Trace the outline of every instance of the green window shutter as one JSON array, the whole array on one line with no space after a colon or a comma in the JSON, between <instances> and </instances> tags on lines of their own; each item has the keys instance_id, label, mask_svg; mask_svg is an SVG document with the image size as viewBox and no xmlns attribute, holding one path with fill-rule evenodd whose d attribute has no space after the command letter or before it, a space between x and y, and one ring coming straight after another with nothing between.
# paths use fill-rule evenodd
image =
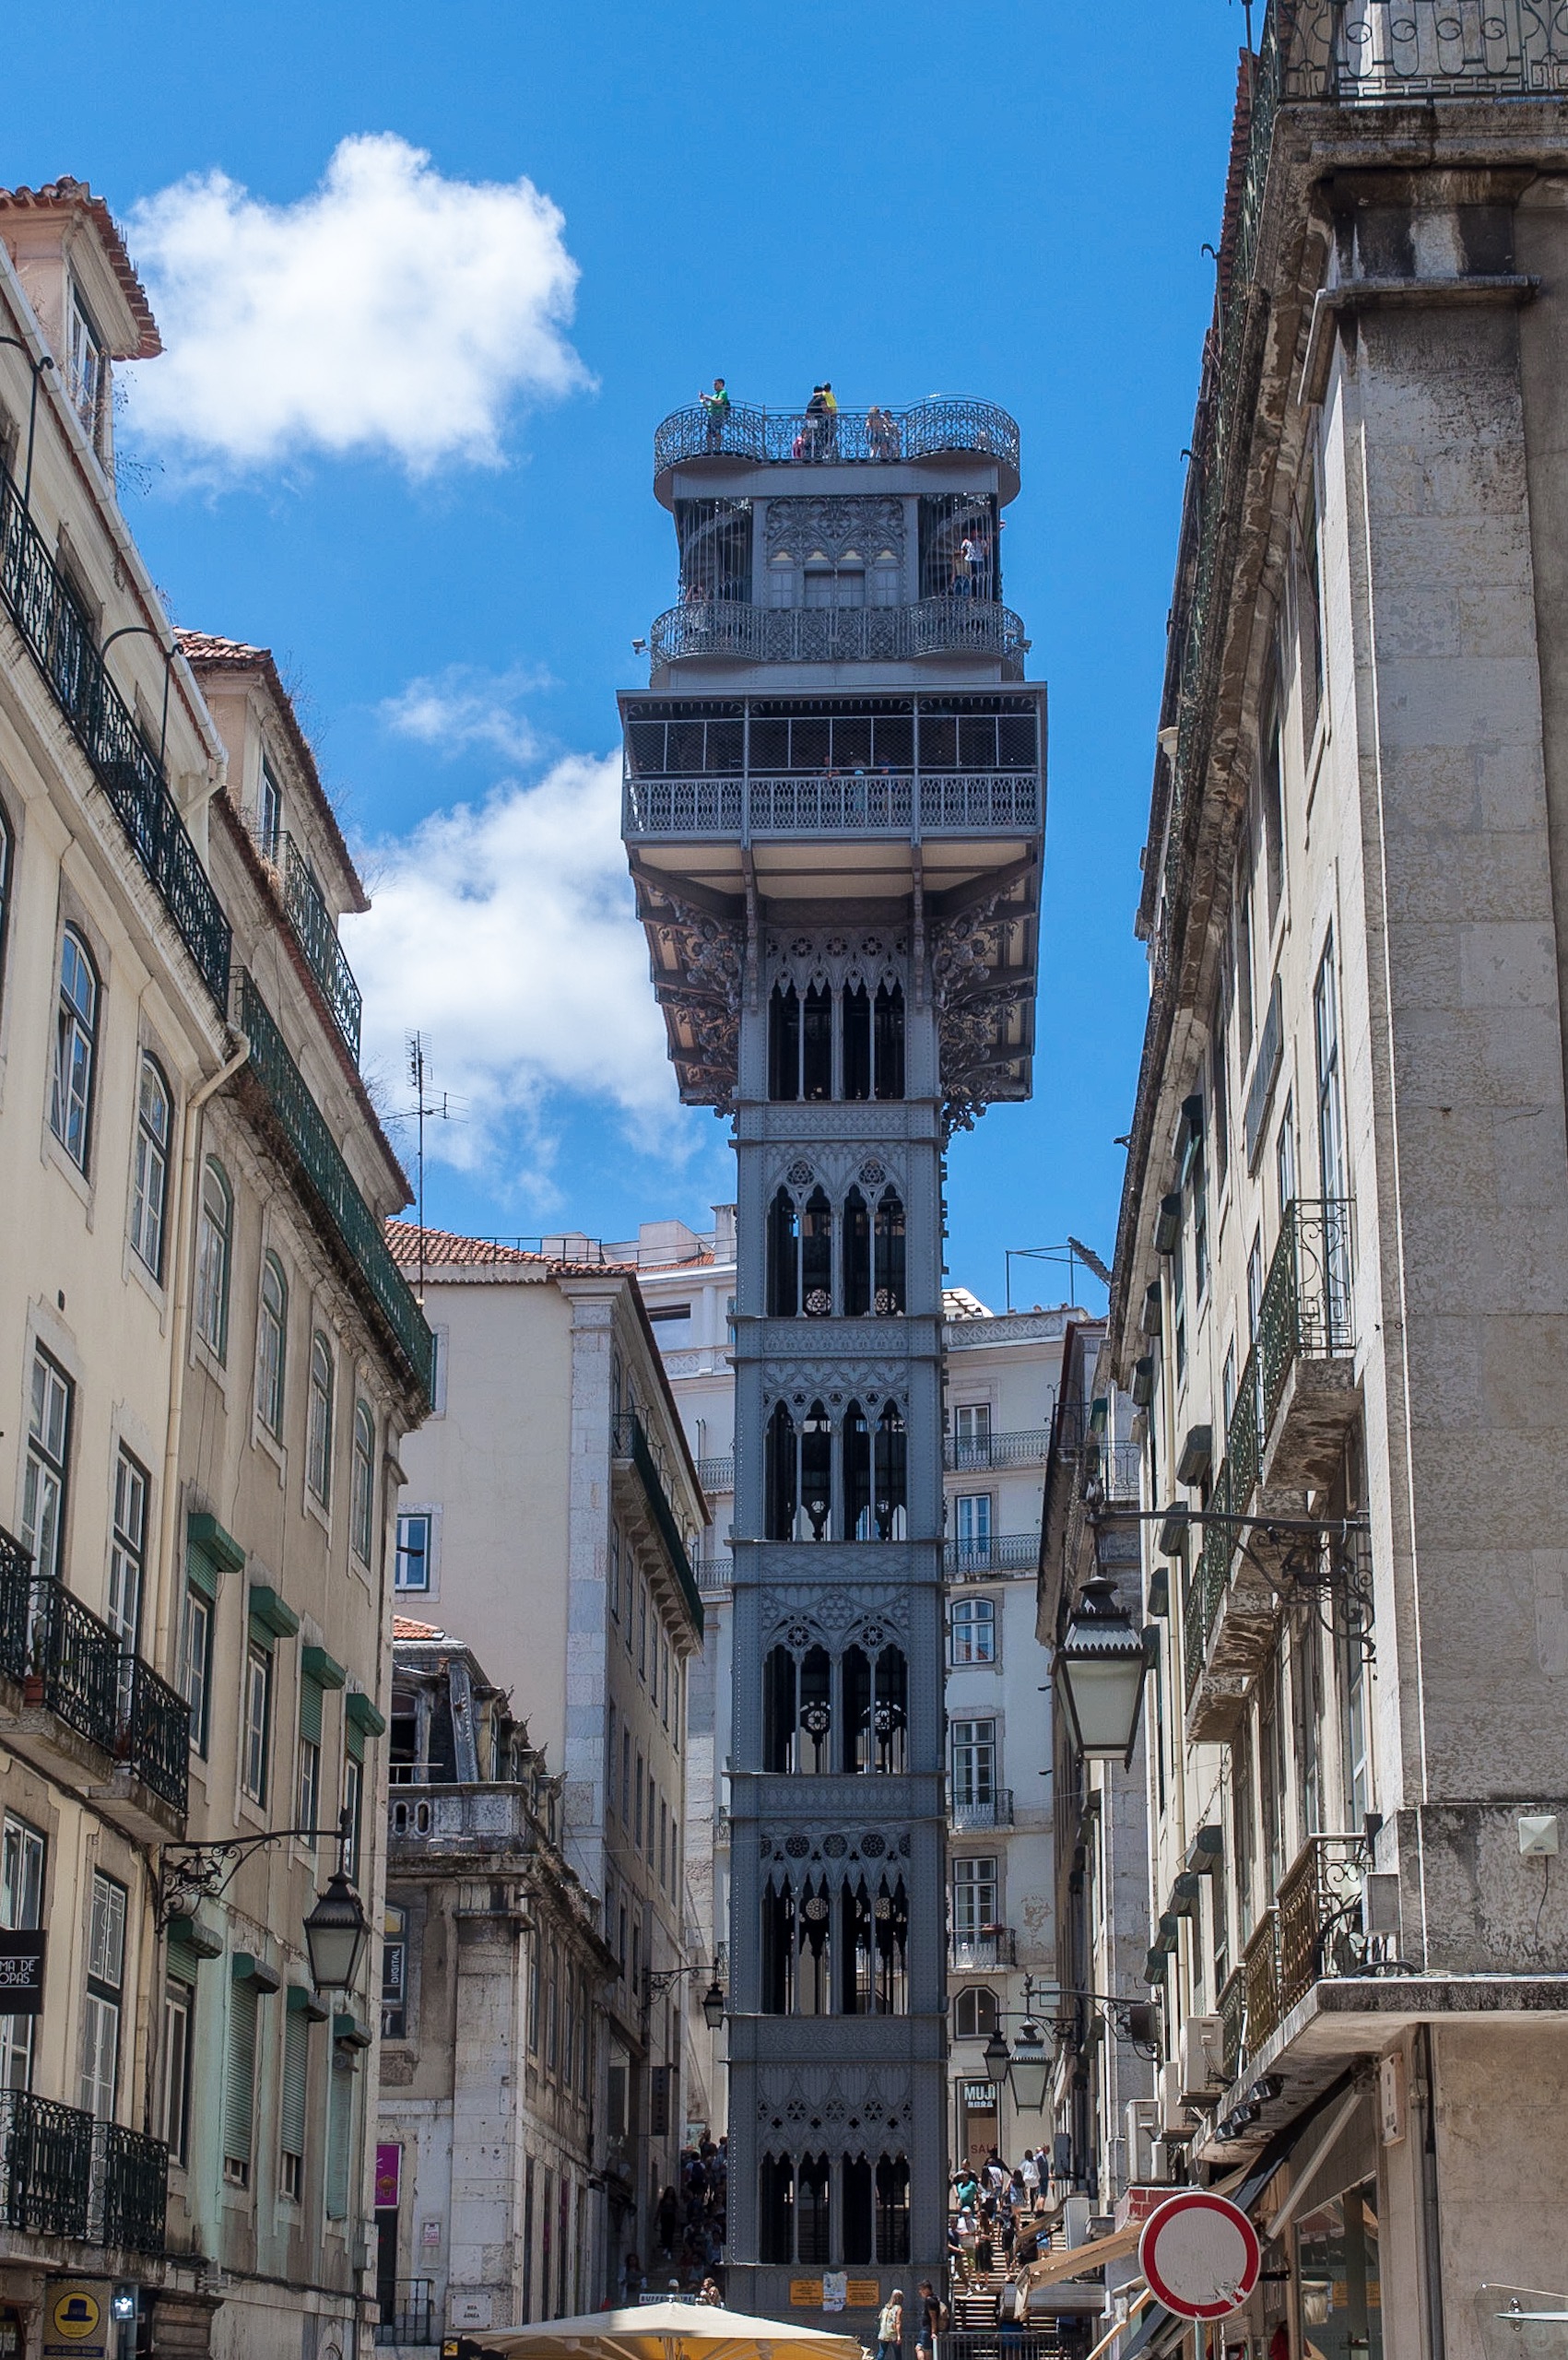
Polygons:
<instances>
[{"instance_id":1,"label":"green window shutter","mask_svg":"<svg viewBox=\"0 0 1568 2360\"><path fill-rule=\"evenodd\" d=\"M330 2113L325 2212L330 2219L340 2220L348 2217L356 2076L351 2063L336 2059L330 2079Z\"/></svg>"},{"instance_id":2,"label":"green window shutter","mask_svg":"<svg viewBox=\"0 0 1568 2360\"><path fill-rule=\"evenodd\" d=\"M322 1646L307 1646L301 1651L301 1667L304 1674L317 1682L323 1689L340 1690L346 1685L346 1670Z\"/></svg>"},{"instance_id":3,"label":"green window shutter","mask_svg":"<svg viewBox=\"0 0 1568 2360\"><path fill-rule=\"evenodd\" d=\"M302 1673L300 1685L300 1736L319 1746L322 1740L323 1689L317 1681L307 1673Z\"/></svg>"},{"instance_id":4,"label":"green window shutter","mask_svg":"<svg viewBox=\"0 0 1568 2360\"><path fill-rule=\"evenodd\" d=\"M359 1724L348 1719L345 1726L345 1744L348 1756L353 1761L362 1764L364 1759L365 1744L363 1729Z\"/></svg>"},{"instance_id":5,"label":"green window shutter","mask_svg":"<svg viewBox=\"0 0 1568 2360\"><path fill-rule=\"evenodd\" d=\"M195 1512L187 1516L187 1537L190 1549L199 1552L216 1572L242 1570L245 1563L245 1552L211 1513Z\"/></svg>"},{"instance_id":6,"label":"green window shutter","mask_svg":"<svg viewBox=\"0 0 1568 2360\"><path fill-rule=\"evenodd\" d=\"M224 2116L224 2158L242 2165L249 2175L253 2130L258 1990L254 1982L235 1980L230 1983L229 2040L226 2065Z\"/></svg>"},{"instance_id":7,"label":"green window shutter","mask_svg":"<svg viewBox=\"0 0 1568 2360\"><path fill-rule=\"evenodd\" d=\"M215 1604L218 1599L219 1584L218 1569L204 1552L193 1544L187 1551L187 1577L191 1586Z\"/></svg>"},{"instance_id":8,"label":"green window shutter","mask_svg":"<svg viewBox=\"0 0 1568 2360\"><path fill-rule=\"evenodd\" d=\"M302 2157L305 2152L305 2136L310 2019L303 2010L290 2009L285 2017L280 2126L281 2152Z\"/></svg>"},{"instance_id":9,"label":"green window shutter","mask_svg":"<svg viewBox=\"0 0 1568 2360\"><path fill-rule=\"evenodd\" d=\"M345 1701L345 1713L349 1723L370 1736L379 1736L384 1732L386 1726L385 1718L369 1695L360 1691L350 1692Z\"/></svg>"},{"instance_id":10,"label":"green window shutter","mask_svg":"<svg viewBox=\"0 0 1568 2360\"><path fill-rule=\"evenodd\" d=\"M167 1972L170 1977L193 1985L196 1982L201 1955L189 1941L176 1939L171 1932L167 1945L166 1959Z\"/></svg>"},{"instance_id":11,"label":"green window shutter","mask_svg":"<svg viewBox=\"0 0 1568 2360\"><path fill-rule=\"evenodd\" d=\"M272 1587L253 1582L249 1586L249 1611L252 1634L269 1646L275 1637L293 1637L299 1631L301 1618Z\"/></svg>"}]
</instances>

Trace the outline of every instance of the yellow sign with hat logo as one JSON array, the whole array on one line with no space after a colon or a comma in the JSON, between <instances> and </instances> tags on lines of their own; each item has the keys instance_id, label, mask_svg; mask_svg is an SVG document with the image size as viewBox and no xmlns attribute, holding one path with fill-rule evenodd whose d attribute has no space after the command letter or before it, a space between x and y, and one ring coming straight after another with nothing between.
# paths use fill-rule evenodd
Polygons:
<instances>
[{"instance_id":1,"label":"yellow sign with hat logo","mask_svg":"<svg viewBox=\"0 0 1568 2360\"><path fill-rule=\"evenodd\" d=\"M45 2356L69 2354L72 2360L101 2360L107 2345L107 2289L78 2283L58 2284L51 2291L45 2308L42 2351Z\"/></svg>"}]
</instances>

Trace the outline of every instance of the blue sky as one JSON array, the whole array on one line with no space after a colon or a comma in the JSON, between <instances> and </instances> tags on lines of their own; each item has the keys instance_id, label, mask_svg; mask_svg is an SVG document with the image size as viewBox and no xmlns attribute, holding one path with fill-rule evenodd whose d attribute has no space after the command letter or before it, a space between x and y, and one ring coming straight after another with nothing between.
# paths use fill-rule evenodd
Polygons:
<instances>
[{"instance_id":1,"label":"blue sky","mask_svg":"<svg viewBox=\"0 0 1568 2360\"><path fill-rule=\"evenodd\" d=\"M1008 586L1051 693L1050 791L1035 1103L991 1112L950 1155L951 1275L999 1304L1005 1249L1081 1236L1110 1256L1146 991L1132 931L1185 442L1211 278L1242 12L1233 0L1076 9L991 0L786 9L696 0L677 6L491 5L120 6L23 15L8 30L6 182L87 177L127 223L171 347L129 392L124 504L178 621L272 645L382 903L348 938L366 984L370 1064L390 1109L407 1103L398 1044L415 1021L461 1118L431 1129L426 1214L451 1226L523 1233L569 1225L612 1237L666 1212L696 1220L732 1186L723 1126L674 1105L613 841L614 690L641 678L630 643L672 597L674 534L650 492L653 425L722 370L737 398L786 406L828 375L845 407L970 391L1002 402L1022 425L1024 490L1008 513Z\"/></svg>"}]
</instances>

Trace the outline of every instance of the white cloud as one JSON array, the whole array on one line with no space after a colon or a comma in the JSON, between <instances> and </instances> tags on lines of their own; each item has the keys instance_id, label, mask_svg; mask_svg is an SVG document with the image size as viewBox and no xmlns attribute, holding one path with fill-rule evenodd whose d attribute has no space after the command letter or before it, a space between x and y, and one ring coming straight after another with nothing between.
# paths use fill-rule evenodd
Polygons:
<instances>
[{"instance_id":1,"label":"white cloud","mask_svg":"<svg viewBox=\"0 0 1568 2360\"><path fill-rule=\"evenodd\" d=\"M372 911L346 922L346 947L365 994L366 1068L401 1076L407 1032L422 1031L435 1091L463 1101L463 1120L427 1128L426 1152L469 1170L526 1154L533 1186L548 1186L551 1104L560 1094L596 1099L616 1112L639 1149L684 1162L698 1135L682 1118L619 838L619 760L573 757L560 761L536 785L503 785L484 806L462 805L430 814L408 836L372 846L367 857Z\"/></svg>"},{"instance_id":2,"label":"white cloud","mask_svg":"<svg viewBox=\"0 0 1568 2360\"><path fill-rule=\"evenodd\" d=\"M313 451L393 454L418 476L445 461L498 464L507 417L519 397L557 397L590 382L564 334L579 272L563 242L563 216L525 177L509 184L445 180L425 152L387 133L344 138L315 191L289 205L268 205L220 172L189 177L136 204L128 223L163 332L166 354L132 371L131 415L138 431L196 461L243 468Z\"/></svg>"},{"instance_id":3,"label":"white cloud","mask_svg":"<svg viewBox=\"0 0 1568 2360\"><path fill-rule=\"evenodd\" d=\"M517 669L497 676L455 664L435 677L417 677L397 696L383 701L378 709L383 721L394 732L436 749L449 758L479 747L514 761L534 761L540 751L540 742L527 720L516 708L525 691L547 685L548 676Z\"/></svg>"}]
</instances>

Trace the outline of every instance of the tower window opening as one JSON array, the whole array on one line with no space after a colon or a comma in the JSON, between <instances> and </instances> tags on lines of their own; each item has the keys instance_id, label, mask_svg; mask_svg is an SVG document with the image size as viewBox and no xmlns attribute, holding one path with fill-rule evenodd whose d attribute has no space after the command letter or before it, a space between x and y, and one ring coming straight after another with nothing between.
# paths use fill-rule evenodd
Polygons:
<instances>
[{"instance_id":1,"label":"tower window opening","mask_svg":"<svg viewBox=\"0 0 1568 2360\"><path fill-rule=\"evenodd\" d=\"M713 500L678 501L676 505L676 526L680 554L680 578L683 596L692 601L725 600L749 602L751 595L752 511L749 501Z\"/></svg>"},{"instance_id":2,"label":"tower window opening","mask_svg":"<svg viewBox=\"0 0 1568 2360\"><path fill-rule=\"evenodd\" d=\"M767 1538L786 1541L795 1538L798 1491L797 1468L797 1435L787 1406L782 1401L777 1404L767 1424L764 1451L764 1473Z\"/></svg>"},{"instance_id":3,"label":"tower window opening","mask_svg":"<svg viewBox=\"0 0 1568 2360\"><path fill-rule=\"evenodd\" d=\"M845 1410L843 1434L845 1537L856 1540L872 1540L872 1457L870 1430L860 1403L852 1400Z\"/></svg>"},{"instance_id":4,"label":"tower window opening","mask_svg":"<svg viewBox=\"0 0 1568 2360\"><path fill-rule=\"evenodd\" d=\"M858 1646L847 1649L843 1661L843 1721L845 1733L842 1768L851 1774L900 1774L907 1767L907 1662L902 1650L889 1645L873 1658Z\"/></svg>"},{"instance_id":5,"label":"tower window opening","mask_svg":"<svg viewBox=\"0 0 1568 2360\"><path fill-rule=\"evenodd\" d=\"M844 1203L842 1243L843 1305L847 1316L861 1316L869 1312L871 1302L871 1228L869 1210L859 1186L851 1186ZM854 1517L847 1519L853 1530Z\"/></svg>"},{"instance_id":6,"label":"tower window opening","mask_svg":"<svg viewBox=\"0 0 1568 2360\"><path fill-rule=\"evenodd\" d=\"M831 2258L830 2189L831 2174L828 2156L822 2154L802 2158L797 2182L797 2260L803 2263L827 2264Z\"/></svg>"},{"instance_id":7,"label":"tower window opening","mask_svg":"<svg viewBox=\"0 0 1568 2360\"><path fill-rule=\"evenodd\" d=\"M875 1431L873 1479L875 1537L882 1541L907 1538L907 1433L902 1416L894 1403L885 1404Z\"/></svg>"},{"instance_id":8,"label":"tower window opening","mask_svg":"<svg viewBox=\"0 0 1568 2360\"><path fill-rule=\"evenodd\" d=\"M801 1308L808 1317L831 1316L833 1308L832 1278L832 1210L825 1191L819 1186L808 1201L800 1232L800 1257Z\"/></svg>"},{"instance_id":9,"label":"tower window opening","mask_svg":"<svg viewBox=\"0 0 1568 2360\"><path fill-rule=\"evenodd\" d=\"M863 982L844 990L842 996L842 1060L843 1095L845 1101L863 1102L871 1098L872 1050L870 997Z\"/></svg>"},{"instance_id":10,"label":"tower window opening","mask_svg":"<svg viewBox=\"0 0 1568 2360\"><path fill-rule=\"evenodd\" d=\"M770 1316L795 1317L799 1310L800 1229L796 1208L787 1190L782 1187L775 1194L768 1215L767 1304Z\"/></svg>"},{"instance_id":11,"label":"tower window opening","mask_svg":"<svg viewBox=\"0 0 1568 2360\"><path fill-rule=\"evenodd\" d=\"M882 2155L876 2165L876 2260L882 2265L906 2264L910 2258L910 2169L906 2157Z\"/></svg>"},{"instance_id":12,"label":"tower window opening","mask_svg":"<svg viewBox=\"0 0 1568 2360\"><path fill-rule=\"evenodd\" d=\"M790 2263L794 2258L795 2194L793 2164L787 2156L763 2155L760 2170L759 2237L760 2259L766 2263Z\"/></svg>"},{"instance_id":13,"label":"tower window opening","mask_svg":"<svg viewBox=\"0 0 1568 2360\"><path fill-rule=\"evenodd\" d=\"M772 1102L794 1102L799 1097L800 1022L800 1001L793 983L785 987L775 986L771 997L769 1043L770 1063L769 1094Z\"/></svg>"},{"instance_id":14,"label":"tower window opening","mask_svg":"<svg viewBox=\"0 0 1568 2360\"><path fill-rule=\"evenodd\" d=\"M831 1537L832 1433L831 1421L821 1401L812 1402L801 1431L799 1492L801 1527L796 1537L819 1543Z\"/></svg>"},{"instance_id":15,"label":"tower window opening","mask_svg":"<svg viewBox=\"0 0 1568 2360\"><path fill-rule=\"evenodd\" d=\"M902 1100L905 1093L904 1067L904 1002L901 985L878 985L875 1006L875 1094L878 1100Z\"/></svg>"},{"instance_id":16,"label":"tower window opening","mask_svg":"<svg viewBox=\"0 0 1568 2360\"><path fill-rule=\"evenodd\" d=\"M832 1097L832 1043L833 995L831 988L813 985L807 990L802 1022L802 1066L800 1097L809 1101L822 1101Z\"/></svg>"},{"instance_id":17,"label":"tower window opening","mask_svg":"<svg viewBox=\"0 0 1568 2360\"><path fill-rule=\"evenodd\" d=\"M846 2264L869 2265L873 2256L873 2203L871 2163L866 2156L845 2156L842 2175L843 2258Z\"/></svg>"},{"instance_id":18,"label":"tower window opening","mask_svg":"<svg viewBox=\"0 0 1568 2360\"><path fill-rule=\"evenodd\" d=\"M905 1219L902 1198L891 1187L885 1189L876 1208L874 1248L875 1270L874 1310L879 1315L899 1315L905 1310Z\"/></svg>"}]
</instances>

